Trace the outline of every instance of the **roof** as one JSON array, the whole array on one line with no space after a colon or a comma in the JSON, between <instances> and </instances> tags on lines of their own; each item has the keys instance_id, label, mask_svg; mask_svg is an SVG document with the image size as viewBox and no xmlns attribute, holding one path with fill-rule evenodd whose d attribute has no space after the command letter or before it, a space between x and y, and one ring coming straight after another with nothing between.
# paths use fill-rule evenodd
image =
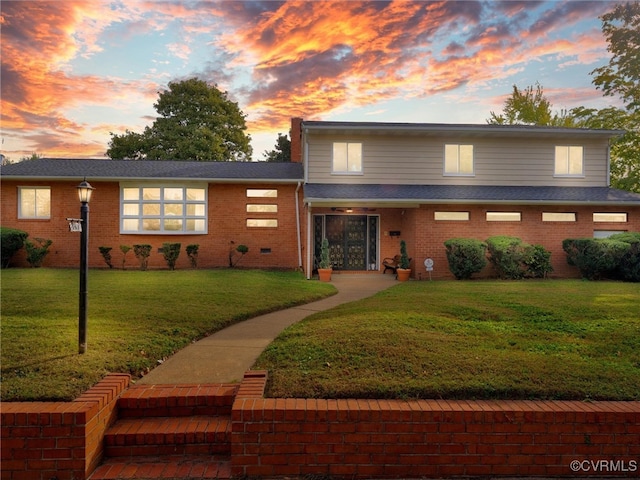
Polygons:
<instances>
[{"instance_id":1,"label":"roof","mask_svg":"<svg viewBox=\"0 0 640 480\"><path fill-rule=\"evenodd\" d=\"M64 159L43 159L27 160L18 163L2 166L0 172L1 178L22 179L37 179L74 180L86 178L90 181L112 181L140 179L148 180L161 179L201 180L211 182L250 181L254 182L263 181L286 183L295 183L303 180L303 167L301 163L285 162L211 162L175 161Z\"/></svg>"},{"instance_id":2,"label":"roof","mask_svg":"<svg viewBox=\"0 0 640 480\"><path fill-rule=\"evenodd\" d=\"M305 202L315 205L338 205L345 206L349 204L389 205L408 204L472 203L495 204L577 204L640 205L640 194L607 187L552 187L522 186L418 185L364 184L353 185L339 184L306 184L304 188Z\"/></svg>"},{"instance_id":3,"label":"roof","mask_svg":"<svg viewBox=\"0 0 640 480\"><path fill-rule=\"evenodd\" d=\"M575 136L595 138L610 138L624 134L625 130L590 129L529 125L468 124L420 123L398 123L364 122L314 121L302 121L302 128L303 132L311 132L337 134L352 134L356 133L373 134L433 135L452 134L460 134L484 136L503 136L558 137Z\"/></svg>"}]
</instances>

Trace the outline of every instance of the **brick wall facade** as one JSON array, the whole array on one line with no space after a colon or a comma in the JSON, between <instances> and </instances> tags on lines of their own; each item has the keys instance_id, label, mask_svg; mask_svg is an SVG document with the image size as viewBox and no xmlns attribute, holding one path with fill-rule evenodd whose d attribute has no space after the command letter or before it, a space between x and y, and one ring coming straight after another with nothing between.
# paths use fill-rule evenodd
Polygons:
<instances>
[{"instance_id":1,"label":"brick wall facade","mask_svg":"<svg viewBox=\"0 0 640 480\"><path fill-rule=\"evenodd\" d=\"M86 478L96 467L102 459L104 431L115 421L117 413L116 406L117 397L129 386L130 376L125 374L111 374L81 396L72 402L3 402L0 414L2 443L1 456L2 480L76 480Z\"/></svg>"},{"instance_id":2,"label":"brick wall facade","mask_svg":"<svg viewBox=\"0 0 640 480\"><path fill-rule=\"evenodd\" d=\"M258 393L237 396L232 415L232 475L239 477L301 477L305 475L327 475L337 478L425 478L527 476L550 477L572 477L587 475L626 477L637 476L640 470L640 402L481 401L425 400L414 401L361 399L341 400L307 399L266 399ZM255 393L261 390L255 386L257 372L252 372L251 382Z\"/></svg>"},{"instance_id":3,"label":"brick wall facade","mask_svg":"<svg viewBox=\"0 0 640 480\"><path fill-rule=\"evenodd\" d=\"M164 242L182 243L181 253L176 265L178 269L191 268L185 249L188 244L200 244L198 266L204 268L225 267L229 265L229 250L242 243L249 247L249 251L238 264L239 267L293 269L298 267L295 195L299 195L298 205L302 205L302 191L296 192L296 185L270 184L210 184L208 192L208 235L139 235L119 233L120 188L118 182L91 182L95 188L89 208L89 267L106 267L97 247L110 246L115 268L121 267L123 257L119 245L151 244L153 248L149 261L149 268L168 268L159 250ZM19 182L3 180L1 194L2 208L1 226L16 228L28 232L31 239L39 237L53 240L49 255L44 259L43 267L77 267L79 263L80 233L70 232L66 218L80 218L80 207L76 191L77 182ZM17 220L18 186L51 186L51 220ZM245 191L249 188L277 188L279 197L267 202L260 199L248 199ZM278 214L255 213L247 214L246 203L278 203ZM278 218L278 228L253 228L245 226L248 217L255 218ZM126 268L138 268L139 264L131 250L126 256ZM14 259L13 266L27 266L23 249Z\"/></svg>"}]
</instances>

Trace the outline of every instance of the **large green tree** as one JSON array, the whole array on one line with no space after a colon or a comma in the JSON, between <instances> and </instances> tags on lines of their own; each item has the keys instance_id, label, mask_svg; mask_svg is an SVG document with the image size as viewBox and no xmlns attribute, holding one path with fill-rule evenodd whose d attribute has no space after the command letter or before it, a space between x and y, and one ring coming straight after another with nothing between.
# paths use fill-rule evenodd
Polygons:
<instances>
[{"instance_id":1,"label":"large green tree","mask_svg":"<svg viewBox=\"0 0 640 480\"><path fill-rule=\"evenodd\" d=\"M249 135L245 133L246 127L245 116L236 103L229 99L226 92L221 91L216 87L196 78L186 80L169 83L168 89L159 94L159 98L154 107L159 115L151 126L146 127L143 133L127 131L123 135L112 134L107 154L110 158L127 159L213 161L245 161L251 159L252 152Z\"/></svg>"}]
</instances>

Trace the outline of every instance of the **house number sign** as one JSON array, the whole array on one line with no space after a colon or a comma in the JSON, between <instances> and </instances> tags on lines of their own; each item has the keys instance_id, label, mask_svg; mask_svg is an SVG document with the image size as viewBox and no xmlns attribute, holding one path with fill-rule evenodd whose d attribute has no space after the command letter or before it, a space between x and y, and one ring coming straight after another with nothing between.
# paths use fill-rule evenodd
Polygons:
<instances>
[{"instance_id":1,"label":"house number sign","mask_svg":"<svg viewBox=\"0 0 640 480\"><path fill-rule=\"evenodd\" d=\"M82 232L82 219L70 218L65 219L70 222L69 223L69 231L72 232Z\"/></svg>"}]
</instances>

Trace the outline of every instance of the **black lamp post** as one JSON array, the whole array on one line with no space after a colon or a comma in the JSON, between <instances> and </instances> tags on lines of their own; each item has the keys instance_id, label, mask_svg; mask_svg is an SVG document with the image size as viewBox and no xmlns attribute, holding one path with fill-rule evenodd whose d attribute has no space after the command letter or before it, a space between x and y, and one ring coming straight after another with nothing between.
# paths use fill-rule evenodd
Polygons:
<instances>
[{"instance_id":1,"label":"black lamp post","mask_svg":"<svg viewBox=\"0 0 640 480\"><path fill-rule=\"evenodd\" d=\"M85 353L87 346L87 287L88 265L88 242L89 220L89 204L92 192L95 189L84 179L77 187L78 195L81 206L81 239L80 262L79 310L79 354Z\"/></svg>"}]
</instances>

